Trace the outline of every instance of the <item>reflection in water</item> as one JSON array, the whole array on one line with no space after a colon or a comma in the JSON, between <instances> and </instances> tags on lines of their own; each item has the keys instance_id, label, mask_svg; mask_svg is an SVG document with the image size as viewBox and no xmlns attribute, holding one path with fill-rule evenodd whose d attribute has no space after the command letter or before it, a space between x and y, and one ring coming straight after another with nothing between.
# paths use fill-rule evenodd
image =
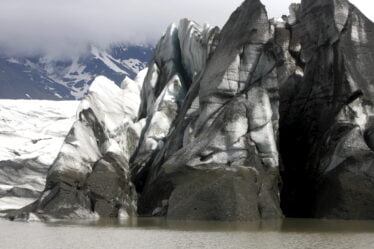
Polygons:
<instances>
[{"instance_id":1,"label":"reflection in water","mask_svg":"<svg viewBox=\"0 0 374 249\"><path fill-rule=\"evenodd\" d=\"M96 221L85 221L75 222L63 221L44 223L33 223L11 222L4 220L0 220L0 248L9 248L16 249L20 248L37 249L64 248L73 249L77 248L110 249L145 249L149 248L158 249L179 248L183 249L198 248L209 248L217 249L221 248L246 249L332 249L374 249L374 221L345 221L288 219L282 220L242 223L201 222L191 221L174 221L158 218L131 218L126 220L104 219Z\"/></svg>"},{"instance_id":2,"label":"reflection in water","mask_svg":"<svg viewBox=\"0 0 374 249\"><path fill-rule=\"evenodd\" d=\"M284 219L281 231L284 232L310 233L374 233L374 221L368 221L364 220L360 221L335 220L328 220L308 219L310 220L302 219Z\"/></svg>"},{"instance_id":3,"label":"reflection in water","mask_svg":"<svg viewBox=\"0 0 374 249\"><path fill-rule=\"evenodd\" d=\"M202 222L198 221L190 221L168 220L164 218L130 218L121 220L113 219L105 219L86 221L73 222L69 221L63 221L47 223L49 225L59 225L104 227L118 227L137 228L182 231L222 231L250 231L254 232L261 231L281 231L283 220L260 221L239 223L231 222L222 222L206 221Z\"/></svg>"},{"instance_id":4,"label":"reflection in water","mask_svg":"<svg viewBox=\"0 0 374 249\"><path fill-rule=\"evenodd\" d=\"M50 226L59 226L63 225L67 226L110 227L117 227L138 228L164 230L187 231L226 231L271 232L275 232L290 233L294 232L301 233L340 233L344 232L351 233L374 233L374 221L361 220L353 221L346 220L302 219L287 219L271 220L248 222L210 222L169 220L162 218L130 218L122 220L112 219L89 220L79 221L61 221L45 223Z\"/></svg>"}]
</instances>

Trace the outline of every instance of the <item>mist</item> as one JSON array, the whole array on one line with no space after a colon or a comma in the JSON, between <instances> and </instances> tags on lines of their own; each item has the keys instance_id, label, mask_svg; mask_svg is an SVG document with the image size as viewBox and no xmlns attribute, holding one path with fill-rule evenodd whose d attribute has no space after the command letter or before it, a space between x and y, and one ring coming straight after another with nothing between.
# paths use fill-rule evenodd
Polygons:
<instances>
[{"instance_id":1,"label":"mist","mask_svg":"<svg viewBox=\"0 0 374 249\"><path fill-rule=\"evenodd\" d=\"M140 44L155 44L159 39L169 24L185 17L196 21L201 24L206 23L222 27L234 10L241 4L242 0L133 0L57 0L53 1L47 0L0 0L0 50L4 53L15 55L47 54L52 57L75 55L85 50L88 44L94 44L101 47L106 47L113 43ZM270 17L277 17L288 13L288 7L291 2L299 2L290 0L262 0L266 6ZM373 9L368 0L356 0L360 8Z\"/></svg>"}]
</instances>

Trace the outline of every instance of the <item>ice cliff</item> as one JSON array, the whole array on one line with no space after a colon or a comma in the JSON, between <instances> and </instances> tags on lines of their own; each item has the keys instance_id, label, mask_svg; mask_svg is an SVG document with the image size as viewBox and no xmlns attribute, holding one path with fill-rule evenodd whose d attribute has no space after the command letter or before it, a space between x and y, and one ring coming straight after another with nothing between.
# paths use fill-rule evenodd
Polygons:
<instances>
[{"instance_id":1,"label":"ice cliff","mask_svg":"<svg viewBox=\"0 0 374 249\"><path fill-rule=\"evenodd\" d=\"M374 155L372 104L374 72L371 68L374 61L374 24L346 0L306 0L290 6L290 15L282 20L269 20L265 8L259 0L246 0L232 15L222 30L208 26L202 26L185 19L170 26L156 47L154 58L146 71L141 72L135 81L127 80L122 84L122 89L101 77L94 82L87 97L80 104L76 121L68 135L57 158L49 170L45 190L36 202L16 212L13 217L27 218L30 212L41 218L123 217L128 215L151 216L165 216L172 219L186 219L240 221L281 218L281 216L374 219L373 165Z\"/></svg>"}]
</instances>

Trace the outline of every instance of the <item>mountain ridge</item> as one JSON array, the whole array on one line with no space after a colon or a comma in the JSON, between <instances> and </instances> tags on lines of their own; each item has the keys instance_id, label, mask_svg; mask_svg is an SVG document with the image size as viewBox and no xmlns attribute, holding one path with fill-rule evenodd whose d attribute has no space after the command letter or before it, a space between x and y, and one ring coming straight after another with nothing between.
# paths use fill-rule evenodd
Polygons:
<instances>
[{"instance_id":1,"label":"mountain ridge","mask_svg":"<svg viewBox=\"0 0 374 249\"><path fill-rule=\"evenodd\" d=\"M38 99L61 100L75 100L82 99L87 93L89 87L97 76L102 75L107 77L115 82L119 85L125 77L135 78L138 72L145 68L153 55L153 47L150 45L129 45L117 43L108 48L104 49L94 45L89 45L86 52L70 58L51 58L47 55L23 56L0 56L0 99Z\"/></svg>"}]
</instances>

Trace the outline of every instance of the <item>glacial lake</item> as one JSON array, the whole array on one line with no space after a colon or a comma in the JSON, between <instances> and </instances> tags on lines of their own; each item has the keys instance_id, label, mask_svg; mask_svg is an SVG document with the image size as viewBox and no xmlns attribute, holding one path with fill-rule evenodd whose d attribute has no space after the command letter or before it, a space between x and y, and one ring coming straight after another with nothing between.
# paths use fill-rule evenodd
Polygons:
<instances>
[{"instance_id":1,"label":"glacial lake","mask_svg":"<svg viewBox=\"0 0 374 249\"><path fill-rule=\"evenodd\" d=\"M374 249L374 222L368 221L343 221L287 219L283 221L270 221L264 222L242 223L194 222L168 221L162 219L142 218L118 221L114 220L88 221L78 223L64 222L43 223L39 222L26 223L22 222L13 222L0 219L0 249L7 249L97 249L180 249L207 248L217 249L221 248L228 249L340 249Z\"/></svg>"}]
</instances>

